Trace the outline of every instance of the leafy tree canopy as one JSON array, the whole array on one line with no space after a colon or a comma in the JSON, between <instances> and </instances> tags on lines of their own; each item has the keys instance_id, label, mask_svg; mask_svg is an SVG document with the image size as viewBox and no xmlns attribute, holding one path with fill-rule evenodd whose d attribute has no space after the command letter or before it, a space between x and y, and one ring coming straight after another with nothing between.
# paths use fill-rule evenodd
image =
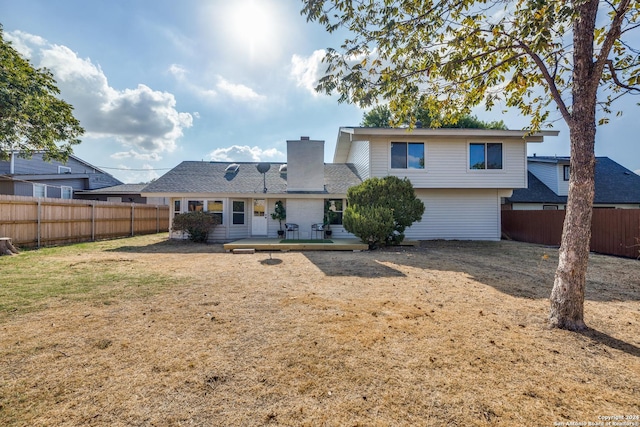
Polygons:
<instances>
[{"instance_id":1,"label":"leafy tree canopy","mask_svg":"<svg viewBox=\"0 0 640 427\"><path fill-rule=\"evenodd\" d=\"M579 7L599 8L595 0L573 2L528 0L515 2L462 0L437 2L418 0L353 2L349 0L303 0L302 14L309 20L319 22L330 32L349 30L348 37L339 48L328 48L325 60L328 68L317 89L328 94L339 93L339 102L352 102L365 109L386 98L397 123L414 122L418 119L412 113L416 105L429 112L431 117L440 118L444 124L470 112L472 107L483 103L489 110L502 100L507 107L516 107L525 115L532 117L531 128L537 131L549 116L549 104L554 102L565 119L572 120L573 50L571 36L574 22L581 12ZM597 57L594 61L592 91L600 89L600 105L607 112L612 101L625 93L638 91L640 57L624 38L637 28L640 11L637 1L615 0L601 3L603 16L610 15L591 31Z\"/></svg>"},{"instance_id":2,"label":"leafy tree canopy","mask_svg":"<svg viewBox=\"0 0 640 427\"><path fill-rule=\"evenodd\" d=\"M417 127L430 128L438 126L445 128L462 128L485 129L499 129L506 130L507 128L503 121L486 122L479 120L476 116L464 115L458 118L453 122L444 122L441 117L434 118L429 111L418 107L412 114L416 119L415 124ZM392 117L392 112L386 104L382 104L375 107L363 114L363 120L361 125L365 127L376 127L385 128L394 126L394 121ZM402 125L409 125L411 122L406 122Z\"/></svg>"},{"instance_id":3,"label":"leafy tree canopy","mask_svg":"<svg viewBox=\"0 0 640 427\"><path fill-rule=\"evenodd\" d=\"M412 127L417 119L413 113L416 106L429 112L429 116L446 124L470 113L472 108L482 103L488 110L498 105L515 108L531 119L529 129L534 132L549 124L553 104L568 126L571 147L569 192L558 265L551 294L550 325L575 330L585 329L583 311L594 193L596 126L607 122L613 101L626 94L640 94L640 53L632 44L640 26L640 2L636 0L584 0L562 1L525 0L512 1L494 0L375 0L355 2L351 0L303 0L302 14L309 20L320 22L329 32L346 31L347 37L339 49L329 47L325 59L328 69L316 88L328 94L338 93L340 102L352 102L366 109L387 99L395 123L409 123Z\"/></svg>"},{"instance_id":4,"label":"leafy tree canopy","mask_svg":"<svg viewBox=\"0 0 640 427\"><path fill-rule=\"evenodd\" d=\"M36 151L44 151L44 158L65 161L72 152L72 146L81 142L78 138L85 132L79 122L72 114L73 106L56 97L60 92L50 71L43 69L36 69L13 48L10 42L4 40L3 31L0 25L0 159L7 159L12 151L19 151L20 155L28 157Z\"/></svg>"}]
</instances>

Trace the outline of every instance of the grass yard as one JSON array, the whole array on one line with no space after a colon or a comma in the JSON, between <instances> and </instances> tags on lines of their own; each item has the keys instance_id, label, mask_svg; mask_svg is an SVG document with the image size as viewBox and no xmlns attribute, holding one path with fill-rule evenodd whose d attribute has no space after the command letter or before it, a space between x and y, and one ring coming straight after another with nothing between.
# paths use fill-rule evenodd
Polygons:
<instances>
[{"instance_id":1,"label":"grass yard","mask_svg":"<svg viewBox=\"0 0 640 427\"><path fill-rule=\"evenodd\" d=\"M165 234L23 252L17 256L0 258L0 425L7 426L192 426L248 426L271 425L308 426L552 426L606 422L608 416L628 416L640 426L640 397L640 261L591 255L585 312L590 331L580 334L546 328L546 317L558 252L554 249L514 242L424 242L419 248L398 248L367 252L296 252L235 255L223 252L221 246L167 241Z\"/></svg>"}]
</instances>

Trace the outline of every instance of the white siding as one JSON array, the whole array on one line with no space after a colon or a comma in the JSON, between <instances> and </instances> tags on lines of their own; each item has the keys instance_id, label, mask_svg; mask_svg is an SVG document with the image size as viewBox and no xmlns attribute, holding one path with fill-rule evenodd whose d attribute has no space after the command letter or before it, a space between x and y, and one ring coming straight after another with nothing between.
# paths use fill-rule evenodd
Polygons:
<instances>
[{"instance_id":1,"label":"white siding","mask_svg":"<svg viewBox=\"0 0 640 427\"><path fill-rule=\"evenodd\" d=\"M311 225L315 223L322 223L324 214L324 199L288 199L286 204L287 212L287 223L294 223L299 225L299 237L302 239L310 239Z\"/></svg>"},{"instance_id":2,"label":"white siding","mask_svg":"<svg viewBox=\"0 0 640 427\"><path fill-rule=\"evenodd\" d=\"M558 177L558 165L554 163L529 162L528 167L529 171L548 187L555 193L559 195L568 195L566 194L558 194L558 186L559 178L562 179L562 176ZM568 191L568 185L567 188Z\"/></svg>"},{"instance_id":3,"label":"white siding","mask_svg":"<svg viewBox=\"0 0 640 427\"><path fill-rule=\"evenodd\" d=\"M353 163L358 173L363 180L370 178L370 150L368 141L354 141L351 146L351 149L348 155L346 163Z\"/></svg>"},{"instance_id":4,"label":"white siding","mask_svg":"<svg viewBox=\"0 0 640 427\"><path fill-rule=\"evenodd\" d=\"M407 238L418 240L431 240L435 239L456 240L499 240L501 236L500 217L500 189L418 189L415 194L425 203L425 212L421 221L413 224L405 233Z\"/></svg>"},{"instance_id":5,"label":"white siding","mask_svg":"<svg viewBox=\"0 0 640 427\"><path fill-rule=\"evenodd\" d=\"M558 189L557 194L561 196L568 196L569 186L569 180L565 181L564 178L564 166L566 165L560 164L558 165L557 166L557 175L558 183L557 187Z\"/></svg>"},{"instance_id":6,"label":"white siding","mask_svg":"<svg viewBox=\"0 0 640 427\"><path fill-rule=\"evenodd\" d=\"M372 140L370 144L371 170L371 176L381 177L392 175L409 178L415 188L523 188L527 187L526 176L526 145L522 139L488 140L478 139L468 140L464 139L432 140L419 139L413 136L403 138L394 138L393 141L425 142L425 169L411 169L403 170L390 168L390 139L380 139ZM469 142L503 142L503 170L469 170L468 165Z\"/></svg>"}]
</instances>

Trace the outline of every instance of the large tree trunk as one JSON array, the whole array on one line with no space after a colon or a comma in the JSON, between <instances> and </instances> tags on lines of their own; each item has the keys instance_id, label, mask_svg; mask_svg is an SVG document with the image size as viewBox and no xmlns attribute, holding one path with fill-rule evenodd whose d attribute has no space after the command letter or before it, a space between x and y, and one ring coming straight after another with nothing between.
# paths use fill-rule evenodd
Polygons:
<instances>
[{"instance_id":1,"label":"large tree trunk","mask_svg":"<svg viewBox=\"0 0 640 427\"><path fill-rule=\"evenodd\" d=\"M573 97L573 109L569 123L571 147L569 193L558 264L550 300L550 324L555 327L572 330L582 330L586 328L584 320L584 301L586 276L591 235L591 223L594 193L595 158L594 153L596 117L595 119L597 87L598 79L593 79L594 68L593 57L593 38L598 0L589 0L585 2L574 2L578 11L574 24L574 67L572 93Z\"/></svg>"}]
</instances>

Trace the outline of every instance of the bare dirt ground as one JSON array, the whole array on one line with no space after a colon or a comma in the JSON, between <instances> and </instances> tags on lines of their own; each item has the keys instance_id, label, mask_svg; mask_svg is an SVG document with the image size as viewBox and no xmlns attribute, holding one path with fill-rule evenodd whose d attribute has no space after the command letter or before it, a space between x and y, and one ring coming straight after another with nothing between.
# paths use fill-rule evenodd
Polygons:
<instances>
[{"instance_id":1,"label":"bare dirt ground","mask_svg":"<svg viewBox=\"0 0 640 427\"><path fill-rule=\"evenodd\" d=\"M585 312L590 331L580 334L546 328L548 301L557 259L557 249L506 241L493 243L425 242L421 247L356 253L347 252L265 253L238 256L222 252L222 247L166 242L163 236L120 240L116 248L95 252L71 251L55 260L70 267L107 265L116 275L119 269L139 269L171 277L173 283L148 296L81 300L54 298L38 311L0 319L0 425L78 426L82 425L139 426L247 426L270 425L313 426L549 426L604 422L611 416L628 416L640 426L640 387L640 264L637 260L591 255Z\"/></svg>"}]
</instances>

